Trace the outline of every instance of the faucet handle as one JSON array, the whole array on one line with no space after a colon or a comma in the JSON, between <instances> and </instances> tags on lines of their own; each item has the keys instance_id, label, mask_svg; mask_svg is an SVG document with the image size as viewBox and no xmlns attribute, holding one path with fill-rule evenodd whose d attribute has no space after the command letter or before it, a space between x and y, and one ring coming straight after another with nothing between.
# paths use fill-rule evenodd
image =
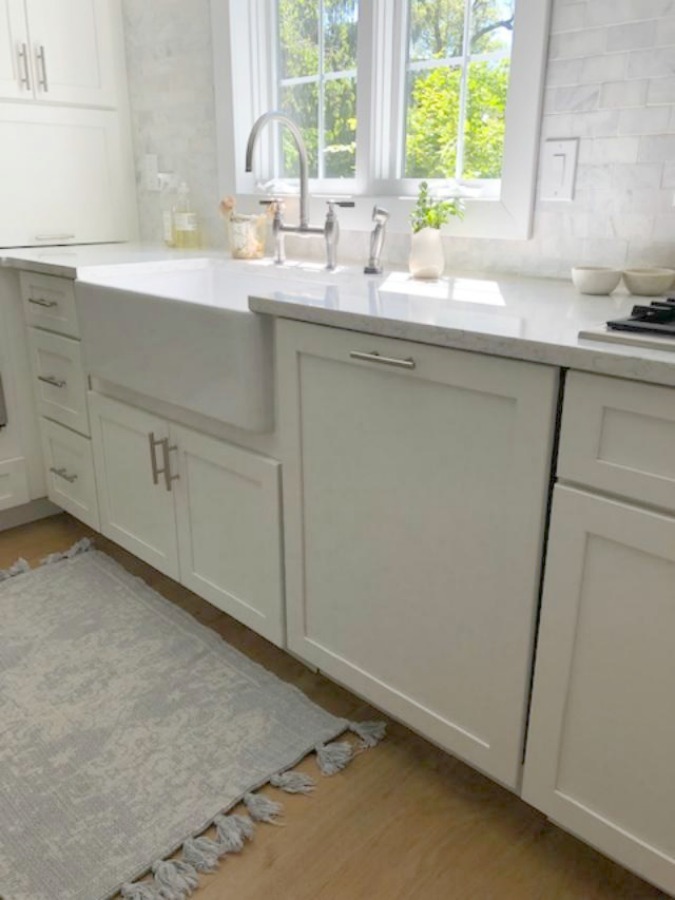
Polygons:
<instances>
[{"instance_id":1,"label":"faucet handle","mask_svg":"<svg viewBox=\"0 0 675 900\"><path fill-rule=\"evenodd\" d=\"M284 199L280 197L274 197L272 198L265 198L258 201L260 206L267 206L277 208L283 207Z\"/></svg>"},{"instance_id":2,"label":"faucet handle","mask_svg":"<svg viewBox=\"0 0 675 900\"><path fill-rule=\"evenodd\" d=\"M354 208L356 204L351 200L345 200L329 199L326 201L328 208L328 214L335 214L335 207L346 208Z\"/></svg>"}]
</instances>

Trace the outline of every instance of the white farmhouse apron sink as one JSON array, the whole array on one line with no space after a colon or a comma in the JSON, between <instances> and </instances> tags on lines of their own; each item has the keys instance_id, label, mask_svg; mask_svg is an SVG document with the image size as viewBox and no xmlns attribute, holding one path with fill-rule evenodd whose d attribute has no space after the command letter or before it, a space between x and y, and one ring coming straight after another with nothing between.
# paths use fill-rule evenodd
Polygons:
<instances>
[{"instance_id":1,"label":"white farmhouse apron sink","mask_svg":"<svg viewBox=\"0 0 675 900\"><path fill-rule=\"evenodd\" d=\"M245 264L206 258L84 268L79 272L76 287L77 310L81 328L86 372L102 380L253 432L272 431L274 422L272 323L269 317L250 312L247 299L252 295L273 296L279 286L277 271L267 268L247 268Z\"/></svg>"}]
</instances>

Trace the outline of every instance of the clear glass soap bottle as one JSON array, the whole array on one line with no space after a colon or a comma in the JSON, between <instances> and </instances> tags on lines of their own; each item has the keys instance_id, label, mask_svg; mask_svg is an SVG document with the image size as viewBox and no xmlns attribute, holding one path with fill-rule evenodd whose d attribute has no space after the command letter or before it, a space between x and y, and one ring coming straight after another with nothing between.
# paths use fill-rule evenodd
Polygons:
<instances>
[{"instance_id":1,"label":"clear glass soap bottle","mask_svg":"<svg viewBox=\"0 0 675 900\"><path fill-rule=\"evenodd\" d=\"M178 188L178 195L173 218L174 239L175 247L181 249L198 249L201 245L201 238L198 217L191 204L189 188L183 181Z\"/></svg>"}]
</instances>

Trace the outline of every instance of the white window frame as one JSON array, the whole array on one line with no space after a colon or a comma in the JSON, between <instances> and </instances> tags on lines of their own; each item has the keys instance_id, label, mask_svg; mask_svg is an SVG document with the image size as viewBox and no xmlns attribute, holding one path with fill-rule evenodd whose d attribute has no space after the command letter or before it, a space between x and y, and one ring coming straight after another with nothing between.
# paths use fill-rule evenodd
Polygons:
<instances>
[{"instance_id":1,"label":"white window frame","mask_svg":"<svg viewBox=\"0 0 675 900\"><path fill-rule=\"evenodd\" d=\"M369 81L368 90L357 90L358 151L356 178L310 181L310 215L314 224L323 220L326 196L351 195L356 201L356 208L342 213L343 227L368 230L372 205L376 202L388 208L392 214L389 227L394 231L407 232L419 180L399 179L405 109L406 54L407 32L404 0L360 0L357 61L360 85ZM247 137L256 118L274 107L276 92L276 21L270 11L273 0L211 0L220 189L222 194L235 194L242 204L254 204L262 195L255 187L261 172L274 173L273 143L269 133L261 135L255 175L245 173L244 159ZM467 197L464 221L453 220L442 230L465 237L528 239L531 235L538 166L541 114L550 18L550 0L517 0L506 116L507 121L500 197ZM386 93L377 90L378 84L392 85Z\"/></svg>"}]
</instances>

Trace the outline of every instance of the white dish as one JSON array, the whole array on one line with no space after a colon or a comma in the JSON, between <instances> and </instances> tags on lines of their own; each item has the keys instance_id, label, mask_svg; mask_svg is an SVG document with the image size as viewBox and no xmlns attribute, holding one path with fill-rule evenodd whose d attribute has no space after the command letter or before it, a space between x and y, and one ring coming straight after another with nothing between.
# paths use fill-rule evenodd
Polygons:
<instances>
[{"instance_id":1,"label":"white dish","mask_svg":"<svg viewBox=\"0 0 675 900\"><path fill-rule=\"evenodd\" d=\"M592 295L608 295L618 286L622 274L619 270L603 267L579 266L572 269L572 282L580 293Z\"/></svg>"},{"instance_id":2,"label":"white dish","mask_svg":"<svg viewBox=\"0 0 675 900\"><path fill-rule=\"evenodd\" d=\"M672 287L675 280L675 270L667 268L638 268L624 270L623 274L624 282L630 293L634 295L649 296L656 296L664 294Z\"/></svg>"}]
</instances>

